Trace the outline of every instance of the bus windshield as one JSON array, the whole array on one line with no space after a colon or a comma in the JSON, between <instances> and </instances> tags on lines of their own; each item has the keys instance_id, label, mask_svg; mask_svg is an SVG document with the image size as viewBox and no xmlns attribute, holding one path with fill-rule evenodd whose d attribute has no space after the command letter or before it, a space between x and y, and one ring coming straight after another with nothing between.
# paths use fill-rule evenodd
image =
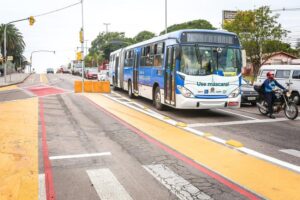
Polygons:
<instances>
[{"instance_id":1,"label":"bus windshield","mask_svg":"<svg viewBox=\"0 0 300 200\"><path fill-rule=\"evenodd\" d=\"M189 75L197 76L201 76L213 74L222 74L225 76L236 76L240 72L242 64L241 52L239 48L221 47L208 47L193 45L195 46L182 46L180 68L180 72Z\"/></svg>"}]
</instances>

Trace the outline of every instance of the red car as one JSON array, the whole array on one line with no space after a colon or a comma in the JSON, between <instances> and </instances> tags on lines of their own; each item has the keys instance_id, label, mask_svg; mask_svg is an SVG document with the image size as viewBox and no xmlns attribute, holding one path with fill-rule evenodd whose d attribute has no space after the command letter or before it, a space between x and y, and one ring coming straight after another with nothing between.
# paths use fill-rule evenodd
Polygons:
<instances>
[{"instance_id":1,"label":"red car","mask_svg":"<svg viewBox=\"0 0 300 200\"><path fill-rule=\"evenodd\" d=\"M96 68L88 68L87 70L86 68L85 74L85 78L88 79L97 79L98 77L98 69Z\"/></svg>"}]
</instances>

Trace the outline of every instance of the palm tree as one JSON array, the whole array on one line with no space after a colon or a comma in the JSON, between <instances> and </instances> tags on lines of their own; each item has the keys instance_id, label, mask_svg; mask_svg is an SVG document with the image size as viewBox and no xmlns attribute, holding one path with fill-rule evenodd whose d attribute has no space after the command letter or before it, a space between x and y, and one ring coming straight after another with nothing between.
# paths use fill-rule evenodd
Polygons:
<instances>
[{"instance_id":1,"label":"palm tree","mask_svg":"<svg viewBox=\"0 0 300 200\"><path fill-rule=\"evenodd\" d=\"M8 24L6 30L6 43L7 55L9 56L13 56L14 58L14 63L20 66L20 65L25 59L26 58L22 55L24 51L25 47L25 43L23 39L22 33L12 24ZM1 53L4 54L4 34L5 24L1 24L0 27L0 35Z\"/></svg>"}]
</instances>

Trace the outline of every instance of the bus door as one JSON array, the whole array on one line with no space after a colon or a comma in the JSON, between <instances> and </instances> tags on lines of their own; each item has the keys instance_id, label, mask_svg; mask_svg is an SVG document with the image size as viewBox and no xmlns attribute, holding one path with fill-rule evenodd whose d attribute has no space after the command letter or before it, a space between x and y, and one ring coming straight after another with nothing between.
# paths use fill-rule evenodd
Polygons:
<instances>
[{"instance_id":1,"label":"bus door","mask_svg":"<svg viewBox=\"0 0 300 200\"><path fill-rule=\"evenodd\" d=\"M167 55L165 67L165 79L164 84L165 82L164 89L165 89L164 91L165 103L171 105L175 105L175 85L176 61L175 48L173 47L168 47L167 50Z\"/></svg>"},{"instance_id":2,"label":"bus door","mask_svg":"<svg viewBox=\"0 0 300 200\"><path fill-rule=\"evenodd\" d=\"M114 66L115 70L114 68L115 74L115 81L114 79L115 83L114 81L115 86L118 86L119 72L119 56L117 56L115 60L115 68Z\"/></svg>"},{"instance_id":3,"label":"bus door","mask_svg":"<svg viewBox=\"0 0 300 200\"><path fill-rule=\"evenodd\" d=\"M134 58L133 73L133 93L137 95L139 90L138 86L138 82L139 68L139 54L138 50L135 50L134 53Z\"/></svg>"}]
</instances>

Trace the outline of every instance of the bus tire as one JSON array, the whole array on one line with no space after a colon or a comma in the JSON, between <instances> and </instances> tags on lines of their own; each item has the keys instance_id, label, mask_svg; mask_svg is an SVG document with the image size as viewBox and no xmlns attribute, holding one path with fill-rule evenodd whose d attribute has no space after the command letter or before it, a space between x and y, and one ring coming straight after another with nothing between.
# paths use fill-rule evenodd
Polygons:
<instances>
[{"instance_id":1,"label":"bus tire","mask_svg":"<svg viewBox=\"0 0 300 200\"><path fill-rule=\"evenodd\" d=\"M156 87L154 91L155 91L153 97L153 103L156 109L159 110L163 110L164 108L164 106L161 102L161 97L160 88L158 87Z\"/></svg>"},{"instance_id":2,"label":"bus tire","mask_svg":"<svg viewBox=\"0 0 300 200\"><path fill-rule=\"evenodd\" d=\"M114 91L117 90L115 78L113 75L112 80L113 84L112 82L112 88Z\"/></svg>"},{"instance_id":3,"label":"bus tire","mask_svg":"<svg viewBox=\"0 0 300 200\"><path fill-rule=\"evenodd\" d=\"M128 94L129 98L132 98L130 99L134 98L134 94L133 93L131 81L129 79L128 84Z\"/></svg>"}]
</instances>

